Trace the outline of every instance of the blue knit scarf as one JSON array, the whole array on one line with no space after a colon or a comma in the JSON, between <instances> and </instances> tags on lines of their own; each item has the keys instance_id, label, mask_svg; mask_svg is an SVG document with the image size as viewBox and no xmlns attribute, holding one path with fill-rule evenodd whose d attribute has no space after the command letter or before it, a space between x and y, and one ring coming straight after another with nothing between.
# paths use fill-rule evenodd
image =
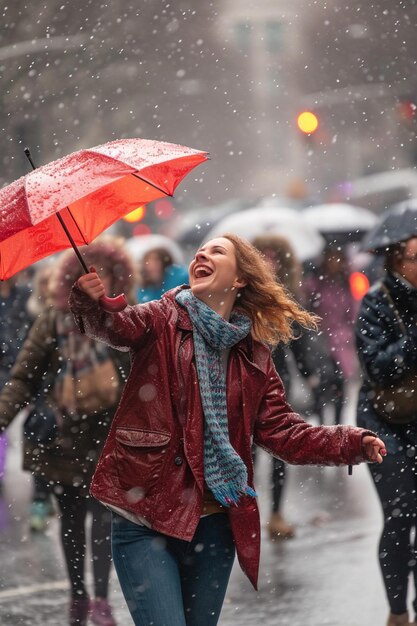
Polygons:
<instances>
[{"instance_id":1,"label":"blue knit scarf","mask_svg":"<svg viewBox=\"0 0 417 626\"><path fill-rule=\"evenodd\" d=\"M230 348L246 336L251 331L251 321L245 314L233 313L229 322L192 294L190 288L177 293L176 300L188 311L193 327L194 351L205 422L204 435L204 474L206 483L217 501L227 507L238 502L241 495L246 494L256 497L256 493L247 485L247 467L232 446L229 439L226 391L226 373L222 365L221 350Z\"/></svg>"}]
</instances>

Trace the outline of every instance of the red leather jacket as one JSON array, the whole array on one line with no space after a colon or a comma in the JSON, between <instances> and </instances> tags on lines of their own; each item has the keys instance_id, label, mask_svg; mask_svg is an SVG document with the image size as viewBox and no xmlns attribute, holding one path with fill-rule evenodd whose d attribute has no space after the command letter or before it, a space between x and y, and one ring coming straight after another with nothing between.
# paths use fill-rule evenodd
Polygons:
<instances>
[{"instance_id":1,"label":"red leather jacket","mask_svg":"<svg viewBox=\"0 0 417 626\"><path fill-rule=\"evenodd\" d=\"M74 286L70 300L71 308L82 331L119 349L130 350L132 363L131 371L92 482L90 493L99 500L133 512L146 519L156 531L188 541L192 539L201 515L204 486L203 455L203 429L204 421L193 351L192 325L186 311L175 302L176 289L167 292L160 300L130 307L117 314L107 314L90 298ZM253 487L252 442L289 463L331 465L354 464L365 461L360 440L366 431L352 426L317 427L306 422L287 405L282 384L272 362L269 348L249 337L236 344L230 351L227 370L227 398L230 442L248 467L248 483ZM256 499L246 496L228 511L240 565L256 589L260 554L260 521Z\"/></svg>"}]
</instances>

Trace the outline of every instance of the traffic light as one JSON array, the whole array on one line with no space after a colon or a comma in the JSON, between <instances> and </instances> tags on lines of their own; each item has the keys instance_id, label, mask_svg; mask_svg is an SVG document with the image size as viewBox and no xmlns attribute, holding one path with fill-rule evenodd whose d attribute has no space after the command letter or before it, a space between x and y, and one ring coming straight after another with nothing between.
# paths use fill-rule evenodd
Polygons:
<instances>
[{"instance_id":1,"label":"traffic light","mask_svg":"<svg viewBox=\"0 0 417 626\"><path fill-rule=\"evenodd\" d=\"M412 125L417 119L417 107L415 103L410 99L406 99L408 100L403 100L398 103L398 112L401 120L408 125Z\"/></svg>"},{"instance_id":2,"label":"traffic light","mask_svg":"<svg viewBox=\"0 0 417 626\"><path fill-rule=\"evenodd\" d=\"M297 125L300 131L306 135L309 136L313 135L319 127L319 120L316 114L311 111L302 111L297 117Z\"/></svg>"},{"instance_id":3,"label":"traffic light","mask_svg":"<svg viewBox=\"0 0 417 626\"><path fill-rule=\"evenodd\" d=\"M369 289L370 285L369 280L365 274L361 272L357 271L351 273L349 277L349 281L351 293L354 299L358 301L362 299Z\"/></svg>"},{"instance_id":4,"label":"traffic light","mask_svg":"<svg viewBox=\"0 0 417 626\"><path fill-rule=\"evenodd\" d=\"M397 112L402 125L405 129L407 134L407 138L406 140L409 147L409 154L411 165L416 166L417 164L417 97L409 97L399 101L397 104Z\"/></svg>"},{"instance_id":5,"label":"traffic light","mask_svg":"<svg viewBox=\"0 0 417 626\"><path fill-rule=\"evenodd\" d=\"M124 220L129 223L133 223L141 221L145 216L146 214L146 205L142 205L140 206L123 217L123 221Z\"/></svg>"},{"instance_id":6,"label":"traffic light","mask_svg":"<svg viewBox=\"0 0 417 626\"><path fill-rule=\"evenodd\" d=\"M163 198L158 200L154 204L154 212L156 217L160 220L168 220L173 217L174 210L174 206L172 202L169 198Z\"/></svg>"}]
</instances>

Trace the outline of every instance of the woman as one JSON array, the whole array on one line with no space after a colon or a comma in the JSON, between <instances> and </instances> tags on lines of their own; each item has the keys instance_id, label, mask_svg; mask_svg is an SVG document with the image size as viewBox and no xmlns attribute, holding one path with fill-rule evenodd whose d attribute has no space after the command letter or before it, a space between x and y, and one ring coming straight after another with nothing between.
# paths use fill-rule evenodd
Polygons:
<instances>
[{"instance_id":1,"label":"woman","mask_svg":"<svg viewBox=\"0 0 417 626\"><path fill-rule=\"evenodd\" d=\"M322 328L328 357L333 363L333 372L332 382L328 387L332 398L328 398L334 409L334 423L339 424L342 420L343 408L346 402L348 381L356 377L358 368L354 340L354 327L357 309L357 305L351 294L348 278L348 269L346 253L340 246L328 245L323 254L323 259L314 276L310 276L305 282L306 289L309 293L309 298L311 309L322 318ZM319 413L323 420L323 407Z\"/></svg>"},{"instance_id":2,"label":"woman","mask_svg":"<svg viewBox=\"0 0 417 626\"><path fill-rule=\"evenodd\" d=\"M47 527L47 520L49 516L53 514L54 508L50 489L47 481L39 474L33 474L33 491L30 515L30 529L34 532L44 532ZM52 262L40 265L37 270L33 278L33 287L32 292L27 301L27 311L31 318L32 324L42 312L42 311L51 306L50 282L55 268ZM41 406L42 401L38 400L32 408L25 422L23 432L30 435L32 429L31 424L33 419L38 420L37 412L45 413L45 406Z\"/></svg>"},{"instance_id":3,"label":"woman","mask_svg":"<svg viewBox=\"0 0 417 626\"><path fill-rule=\"evenodd\" d=\"M183 283L187 282L188 278L188 273L186 267L174 263L173 257L169 251L162 247L156 247L149 250L145 253L141 261L140 278L140 286L137 291L137 302L143 303L158 299L167 291Z\"/></svg>"},{"instance_id":4,"label":"woman","mask_svg":"<svg viewBox=\"0 0 417 626\"><path fill-rule=\"evenodd\" d=\"M26 304L31 292L28 287L18 283L16 276L4 281L0 281L0 309L1 313L0 328L0 348L1 352L0 367L0 390L3 388L8 379L11 369L24 340L30 326L30 318L26 309ZM1 495L3 481L5 476L7 449L7 439L4 433L0 435L0 493Z\"/></svg>"},{"instance_id":5,"label":"woman","mask_svg":"<svg viewBox=\"0 0 417 626\"><path fill-rule=\"evenodd\" d=\"M51 301L37 317L19 354L8 383L0 395L0 430L6 429L20 408L30 403L34 408L34 416L41 420L25 428L24 453L24 469L46 481L57 501L60 517L60 537L71 588L69 626L85 626L90 613L93 624L100 626L116 626L107 598L111 560L110 537L110 513L97 501L89 497L88 488L97 460L107 435L129 365L128 355L108 348L87 338L79 332L68 309L68 298L71 286L83 271L72 249L61 256L51 277L50 289ZM116 294L123 290L128 294L133 290L133 266L118 240L107 237L81 249L86 260L100 268L109 291ZM87 511L92 513L90 549L93 564L94 600L89 600L85 582L86 530ZM101 378L98 382L103 393L94 407L88 394L82 392L86 381L92 386L97 370ZM50 438L37 442L43 424L52 420L55 427ZM111 376L107 379L103 372L111 370Z\"/></svg>"},{"instance_id":6,"label":"woman","mask_svg":"<svg viewBox=\"0 0 417 626\"><path fill-rule=\"evenodd\" d=\"M272 358L277 371L283 383L287 399L291 393L291 375L288 361L292 358L301 375L305 378L310 388L314 390L315 396L319 397L318 390L325 388L332 376L333 370L332 363L327 355L320 336L316 333L299 327L294 329L295 339L286 344L281 343L273 350ZM302 270L301 265L295 255L294 251L287 238L277 235L260 235L253 240L253 245L262 253L269 264L276 278L300 304L306 299L301 286ZM286 478L286 465L280 458L273 458L272 469L272 486L271 515L267 526L269 535L272 540L279 538L285 539L294 537L295 532L294 527L286 521L282 514L281 509L282 496Z\"/></svg>"},{"instance_id":7,"label":"woman","mask_svg":"<svg viewBox=\"0 0 417 626\"><path fill-rule=\"evenodd\" d=\"M260 541L259 517L253 483L252 441L291 463L349 464L369 460L382 462L383 444L374 434L354 427L313 427L292 411L286 402L282 384L273 366L269 348L262 343L290 339L293 320L303 325L314 325L314 318L288 297L257 250L249 243L231 234L211 240L198 250L189 267L190 288L183 286L166 293L161 300L131 307L113 316L105 314L96 303L106 290L94 269L76 282L69 303L81 330L131 354L132 368L117 413L92 482L92 494L113 510L112 544L114 564L135 626L214 626L218 621L236 549L241 566L256 587L258 573Z\"/></svg>"},{"instance_id":8,"label":"woman","mask_svg":"<svg viewBox=\"0 0 417 626\"><path fill-rule=\"evenodd\" d=\"M416 626L416 622L410 622L407 610L407 595L409 575L414 574L414 589L413 609L417 613L416 587L417 583L416 547L415 540L411 541L410 534L416 527L417 501L416 455L417 437L417 420L407 424L388 423L375 408L376 386L388 387L402 380L411 372L417 372L417 236L387 248L385 276L371 288L362 301L356 326L356 339L358 354L365 377L360 391L358 405L358 424L366 428L378 430L386 443L389 456L382 467L369 466L382 508L384 522L379 544L379 561L390 610L387 626Z\"/></svg>"}]
</instances>

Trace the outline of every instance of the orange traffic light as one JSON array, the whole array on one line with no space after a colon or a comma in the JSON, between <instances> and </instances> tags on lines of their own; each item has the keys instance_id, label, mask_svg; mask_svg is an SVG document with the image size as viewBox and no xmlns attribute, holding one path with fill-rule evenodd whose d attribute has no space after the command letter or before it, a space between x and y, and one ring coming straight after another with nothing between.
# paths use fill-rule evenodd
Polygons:
<instances>
[{"instance_id":1,"label":"orange traffic light","mask_svg":"<svg viewBox=\"0 0 417 626\"><path fill-rule=\"evenodd\" d=\"M123 217L124 220L130 223L132 223L140 221L145 217L146 211L146 207L145 205L141 205L136 209L132 211Z\"/></svg>"},{"instance_id":2,"label":"orange traffic light","mask_svg":"<svg viewBox=\"0 0 417 626\"><path fill-rule=\"evenodd\" d=\"M369 289L370 285L369 281L366 275L361 272L357 272L350 273L349 280L350 288L352 296L356 300L361 300Z\"/></svg>"},{"instance_id":3,"label":"orange traffic light","mask_svg":"<svg viewBox=\"0 0 417 626\"><path fill-rule=\"evenodd\" d=\"M319 126L319 121L317 116L313 112L309 111L303 111L298 115L297 120L297 126L304 134L309 135L313 134L317 130Z\"/></svg>"}]
</instances>

